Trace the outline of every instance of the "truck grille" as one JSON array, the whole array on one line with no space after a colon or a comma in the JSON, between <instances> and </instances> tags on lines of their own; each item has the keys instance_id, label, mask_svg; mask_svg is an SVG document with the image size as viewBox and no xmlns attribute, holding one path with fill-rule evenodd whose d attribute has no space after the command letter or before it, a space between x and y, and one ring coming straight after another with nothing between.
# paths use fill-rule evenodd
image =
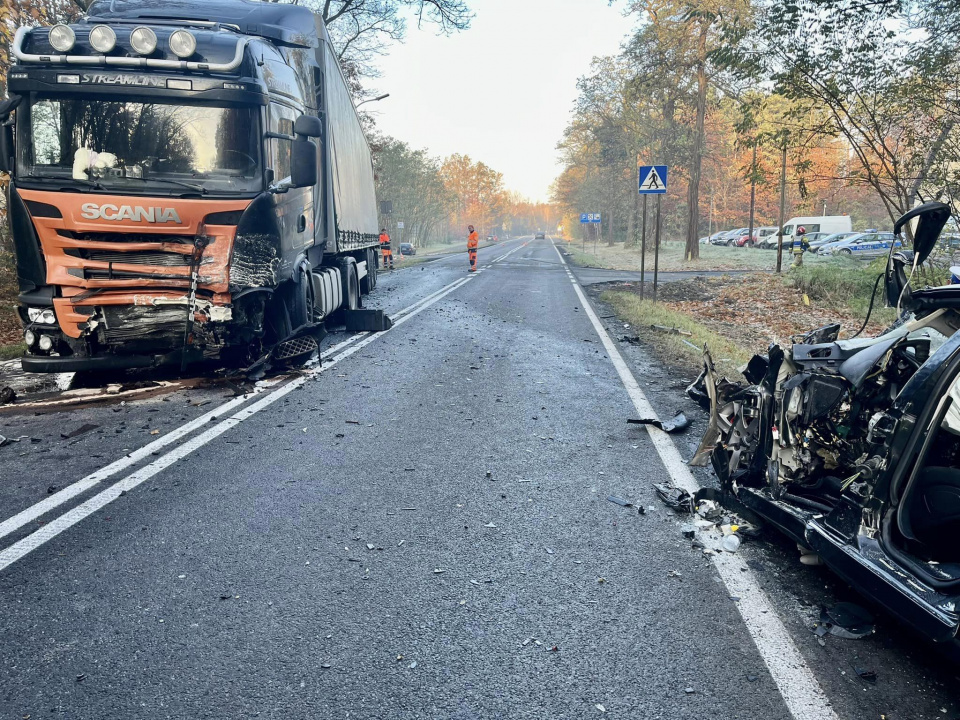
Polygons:
<instances>
[{"instance_id":1,"label":"truck grille","mask_svg":"<svg viewBox=\"0 0 960 720\"><path fill-rule=\"evenodd\" d=\"M103 336L106 341L112 343L131 341L156 340L176 341L182 339L186 325L187 307L169 307L106 306L102 308L104 320L103 327Z\"/></svg>"},{"instance_id":2,"label":"truck grille","mask_svg":"<svg viewBox=\"0 0 960 720\"><path fill-rule=\"evenodd\" d=\"M114 251L77 249L77 255L86 260L122 264L171 267L188 267L190 263L190 256L177 253L157 251ZM205 262L211 262L213 259L205 259Z\"/></svg>"},{"instance_id":3,"label":"truck grille","mask_svg":"<svg viewBox=\"0 0 960 720\"><path fill-rule=\"evenodd\" d=\"M144 243L156 244L169 243L193 245L195 237L191 235L184 235L124 232L81 233L64 230L57 230L59 235L86 242Z\"/></svg>"}]
</instances>

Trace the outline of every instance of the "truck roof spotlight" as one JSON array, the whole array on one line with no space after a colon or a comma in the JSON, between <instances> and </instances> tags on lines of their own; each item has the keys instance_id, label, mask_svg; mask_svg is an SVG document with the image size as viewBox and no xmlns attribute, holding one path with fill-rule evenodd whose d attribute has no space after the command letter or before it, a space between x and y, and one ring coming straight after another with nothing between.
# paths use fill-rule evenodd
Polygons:
<instances>
[{"instance_id":1,"label":"truck roof spotlight","mask_svg":"<svg viewBox=\"0 0 960 720\"><path fill-rule=\"evenodd\" d=\"M76 39L75 33L72 28L64 24L57 24L50 29L49 34L49 41L53 48L59 52L65 53L70 51L74 47Z\"/></svg>"},{"instance_id":2,"label":"truck roof spotlight","mask_svg":"<svg viewBox=\"0 0 960 720\"><path fill-rule=\"evenodd\" d=\"M116 47L116 35L113 29L106 25L97 25L90 30L89 37L89 41L92 48L98 52L105 54L110 52Z\"/></svg>"},{"instance_id":3,"label":"truck roof spotlight","mask_svg":"<svg viewBox=\"0 0 960 720\"><path fill-rule=\"evenodd\" d=\"M130 39L131 46L138 54L146 56L151 54L157 49L157 37L153 30L144 26L138 26L131 32Z\"/></svg>"},{"instance_id":4,"label":"truck roof spotlight","mask_svg":"<svg viewBox=\"0 0 960 720\"><path fill-rule=\"evenodd\" d=\"M196 52L197 44L196 38L191 32L181 29L173 32L169 38L169 46L172 52L178 57L182 59L189 58Z\"/></svg>"}]
</instances>

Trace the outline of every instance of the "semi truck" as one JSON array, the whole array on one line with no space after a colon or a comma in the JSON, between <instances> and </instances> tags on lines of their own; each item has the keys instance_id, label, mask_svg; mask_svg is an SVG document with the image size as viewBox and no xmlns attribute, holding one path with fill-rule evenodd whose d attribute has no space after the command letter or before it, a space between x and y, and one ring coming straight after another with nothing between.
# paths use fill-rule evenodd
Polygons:
<instances>
[{"instance_id":1,"label":"semi truck","mask_svg":"<svg viewBox=\"0 0 960 720\"><path fill-rule=\"evenodd\" d=\"M304 7L244 0L95 0L77 23L17 29L12 45L7 98L0 105L0 168L10 173L8 216L16 258L20 310L27 349L22 368L34 372L92 371L202 363L249 363L266 356L285 360L313 352L328 320L355 312L377 283L377 205L371 153L349 89L322 19Z\"/></svg>"}]
</instances>

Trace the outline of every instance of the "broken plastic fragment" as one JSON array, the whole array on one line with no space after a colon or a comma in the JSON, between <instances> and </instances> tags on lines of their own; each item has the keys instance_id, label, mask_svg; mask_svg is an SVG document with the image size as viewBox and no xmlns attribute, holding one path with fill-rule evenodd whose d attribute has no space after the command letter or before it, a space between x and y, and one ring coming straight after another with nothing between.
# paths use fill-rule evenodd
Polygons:
<instances>
[{"instance_id":1,"label":"broken plastic fragment","mask_svg":"<svg viewBox=\"0 0 960 720\"><path fill-rule=\"evenodd\" d=\"M685 490L665 484L655 484L654 488L659 499L670 508L681 512L690 513L693 511L692 500L692 496Z\"/></svg>"},{"instance_id":2,"label":"broken plastic fragment","mask_svg":"<svg viewBox=\"0 0 960 720\"><path fill-rule=\"evenodd\" d=\"M617 504L623 507L633 507L633 503L620 497L611 495L607 497L607 500L615 504Z\"/></svg>"},{"instance_id":3,"label":"broken plastic fragment","mask_svg":"<svg viewBox=\"0 0 960 720\"><path fill-rule=\"evenodd\" d=\"M691 422L683 413L679 413L671 421L663 422L655 418L629 419L626 421L630 424L650 425L655 427L668 433L677 433L681 432L689 427Z\"/></svg>"},{"instance_id":4,"label":"broken plastic fragment","mask_svg":"<svg viewBox=\"0 0 960 720\"><path fill-rule=\"evenodd\" d=\"M845 639L859 639L874 632L874 619L872 614L865 609L853 603L841 602L829 608L824 608L820 617L820 625L814 632L819 636L829 633ZM820 629L825 627L825 632Z\"/></svg>"}]
</instances>

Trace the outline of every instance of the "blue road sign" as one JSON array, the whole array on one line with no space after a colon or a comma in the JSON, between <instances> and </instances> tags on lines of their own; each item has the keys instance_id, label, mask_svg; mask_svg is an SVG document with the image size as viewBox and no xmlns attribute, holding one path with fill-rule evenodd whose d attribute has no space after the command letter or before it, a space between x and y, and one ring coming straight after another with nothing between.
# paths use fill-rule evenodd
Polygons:
<instances>
[{"instance_id":1,"label":"blue road sign","mask_svg":"<svg viewBox=\"0 0 960 720\"><path fill-rule=\"evenodd\" d=\"M602 223L601 213L580 213L580 224L597 223Z\"/></svg>"},{"instance_id":2,"label":"blue road sign","mask_svg":"<svg viewBox=\"0 0 960 720\"><path fill-rule=\"evenodd\" d=\"M654 166L640 166L638 175L639 181L639 194L665 194L667 190L667 175L668 167L664 165L656 165Z\"/></svg>"}]
</instances>

